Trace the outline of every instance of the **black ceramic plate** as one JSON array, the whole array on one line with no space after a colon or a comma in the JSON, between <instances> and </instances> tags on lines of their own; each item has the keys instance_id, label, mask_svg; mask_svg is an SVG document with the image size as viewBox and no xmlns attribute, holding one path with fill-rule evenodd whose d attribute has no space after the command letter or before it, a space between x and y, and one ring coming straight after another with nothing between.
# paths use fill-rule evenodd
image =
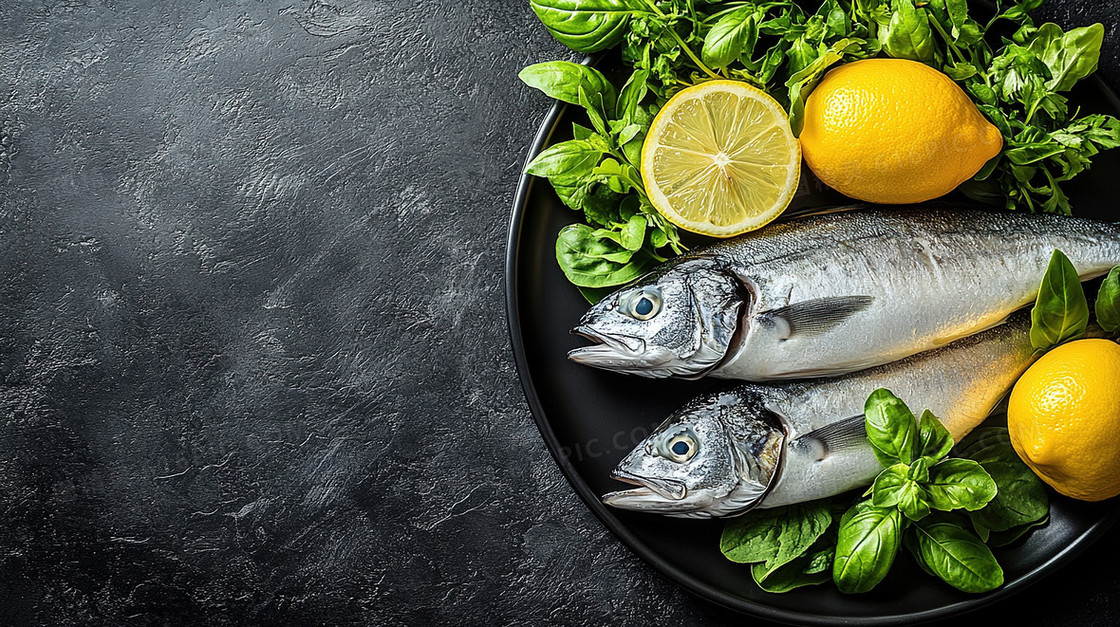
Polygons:
<instances>
[{"instance_id":1,"label":"black ceramic plate","mask_svg":"<svg viewBox=\"0 0 1120 627\"><path fill-rule=\"evenodd\" d=\"M649 380L602 371L568 362L566 352L584 342L568 333L588 307L578 291L565 280L554 259L554 243L559 230L579 217L560 203L547 181L523 176L515 199L509 235L506 280L508 314L515 359L532 414L551 452L578 494L612 532L655 568L697 595L751 615L798 624L889 624L927 620L977 608L1019 590L1061 566L1107 530L1120 515L1120 500L1093 504L1053 497L1050 524L1031 533L1026 540L995 552L1005 571L1005 586L985 595L966 595L922 573L908 556L901 557L886 580L872 594L841 595L831 583L778 595L761 591L753 582L748 568L724 559L717 546L723 522L684 520L610 509L599 502L599 495L625 486L609 479L609 473L627 452L684 401L727 382L705 381ZM1120 150L1099 154L1091 170L1067 188L1077 215L1115 220L1114 182L1120 177ZM557 106L549 112L530 150L530 158L552 143L570 138L571 122L581 120L576 109ZM1085 110L1120 114L1120 101L1101 81L1091 82L1073 97ZM805 169L802 187L791 208L829 206L846 201L814 180Z\"/></svg>"}]
</instances>

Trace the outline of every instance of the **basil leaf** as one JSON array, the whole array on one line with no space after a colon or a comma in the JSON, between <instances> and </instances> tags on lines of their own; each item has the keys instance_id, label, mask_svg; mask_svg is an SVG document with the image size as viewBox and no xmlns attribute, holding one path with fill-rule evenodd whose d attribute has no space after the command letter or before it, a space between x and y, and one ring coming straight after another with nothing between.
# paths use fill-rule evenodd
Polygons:
<instances>
[{"instance_id":1,"label":"basil leaf","mask_svg":"<svg viewBox=\"0 0 1120 627\"><path fill-rule=\"evenodd\" d=\"M587 53L602 50L620 43L626 34L626 27L631 17L646 11L640 0L530 0L530 7L553 36L563 44L574 50Z\"/></svg>"},{"instance_id":2,"label":"basil leaf","mask_svg":"<svg viewBox=\"0 0 1120 627\"><path fill-rule=\"evenodd\" d=\"M980 510L994 498L997 492L997 486L991 476L975 460L952 458L943 460L931 467L929 480L925 485L932 507L939 510L946 511L963 508L970 511Z\"/></svg>"},{"instance_id":3,"label":"basil leaf","mask_svg":"<svg viewBox=\"0 0 1120 627\"><path fill-rule=\"evenodd\" d=\"M945 0L945 5L951 24L951 34L954 39L960 38L961 28L965 25L968 18L968 13L967 0Z\"/></svg>"},{"instance_id":4,"label":"basil leaf","mask_svg":"<svg viewBox=\"0 0 1120 627\"><path fill-rule=\"evenodd\" d=\"M1095 306L1097 322L1102 329L1109 333L1114 334L1120 333L1120 266L1112 269L1102 284L1099 291Z\"/></svg>"},{"instance_id":5,"label":"basil leaf","mask_svg":"<svg viewBox=\"0 0 1120 627\"><path fill-rule=\"evenodd\" d=\"M1045 3L1045 0L1015 0L1018 7L1027 12L1034 11Z\"/></svg>"},{"instance_id":6,"label":"basil leaf","mask_svg":"<svg viewBox=\"0 0 1120 627\"><path fill-rule=\"evenodd\" d=\"M625 249L632 251L638 251L641 247L645 238L645 232L647 225L647 221L645 217L641 215L634 215L626 224L621 233L620 242Z\"/></svg>"},{"instance_id":7,"label":"basil leaf","mask_svg":"<svg viewBox=\"0 0 1120 627\"><path fill-rule=\"evenodd\" d=\"M645 131L652 119L647 112L640 105L648 93L649 71L644 69L636 69L624 85L617 100L617 117L628 124L636 124ZM625 140L619 143L626 144Z\"/></svg>"},{"instance_id":8,"label":"basil leaf","mask_svg":"<svg viewBox=\"0 0 1120 627\"><path fill-rule=\"evenodd\" d=\"M1002 547L1007 546L1015 542L1032 529L1046 525L1049 521L1049 516L1045 516L1037 521L1017 526L1004 531L993 531L985 541L990 547Z\"/></svg>"},{"instance_id":9,"label":"basil leaf","mask_svg":"<svg viewBox=\"0 0 1120 627\"><path fill-rule=\"evenodd\" d=\"M578 290L588 303L593 305L597 303L601 300L615 291L615 287L597 288L590 288L580 287L576 286Z\"/></svg>"},{"instance_id":10,"label":"basil leaf","mask_svg":"<svg viewBox=\"0 0 1120 627\"><path fill-rule=\"evenodd\" d=\"M954 443L951 435L940 421L929 410L925 410L920 418L918 438L920 448L919 455L935 462L945 457L952 448Z\"/></svg>"},{"instance_id":11,"label":"basil leaf","mask_svg":"<svg viewBox=\"0 0 1120 627\"><path fill-rule=\"evenodd\" d=\"M582 205L587 194L587 186L584 182L577 180L573 181L551 180L551 183L557 195L564 204L573 209L581 209Z\"/></svg>"},{"instance_id":12,"label":"basil leaf","mask_svg":"<svg viewBox=\"0 0 1120 627\"><path fill-rule=\"evenodd\" d=\"M783 39L769 49L763 58L759 68L755 75L755 79L759 82L764 84L770 82L786 59L786 54L792 43Z\"/></svg>"},{"instance_id":13,"label":"basil leaf","mask_svg":"<svg viewBox=\"0 0 1120 627\"><path fill-rule=\"evenodd\" d=\"M979 71L975 65L965 62L958 62L950 66L943 68L944 73L956 81L962 81L976 75Z\"/></svg>"},{"instance_id":14,"label":"basil leaf","mask_svg":"<svg viewBox=\"0 0 1120 627\"><path fill-rule=\"evenodd\" d=\"M611 191L608 187L600 185L590 185L585 183L584 188L593 187L589 193L585 192L582 196L582 203L579 208L583 210L585 219L591 224L609 227L623 219L620 214L622 207L626 205L626 200L629 196L623 197Z\"/></svg>"},{"instance_id":15,"label":"basil leaf","mask_svg":"<svg viewBox=\"0 0 1120 627\"><path fill-rule=\"evenodd\" d=\"M1007 454L1019 459L1011 446L1007 427L980 427L972 431L957 447L955 456L972 459L982 465L993 462L1007 461Z\"/></svg>"},{"instance_id":16,"label":"basil leaf","mask_svg":"<svg viewBox=\"0 0 1120 627\"><path fill-rule=\"evenodd\" d=\"M790 77L786 84L793 82L795 77L812 63L820 54L816 46L810 43L805 37L794 40L786 53L788 57L788 65L787 69L790 74Z\"/></svg>"},{"instance_id":17,"label":"basil leaf","mask_svg":"<svg viewBox=\"0 0 1120 627\"><path fill-rule=\"evenodd\" d=\"M831 579L831 575L827 569L815 570L815 561L808 556L804 556L773 570L767 570L765 564L761 563L752 564L752 576L758 586L766 592L775 593L783 593L801 587L825 583ZM830 548L825 553L826 557L831 558L832 552ZM828 564L832 564L830 558Z\"/></svg>"},{"instance_id":18,"label":"basil leaf","mask_svg":"<svg viewBox=\"0 0 1120 627\"><path fill-rule=\"evenodd\" d=\"M1040 479L1020 461L1018 463L1004 462L992 462L982 466L996 484L997 494L986 506L969 514L974 522L979 522L986 528L996 532L1006 531L1020 525L1029 524L1046 517L1049 511L1049 502L1046 490Z\"/></svg>"},{"instance_id":19,"label":"basil leaf","mask_svg":"<svg viewBox=\"0 0 1120 627\"><path fill-rule=\"evenodd\" d=\"M807 562L804 568L804 573L809 574L824 573L827 579L831 579L831 570L835 555L835 536L829 541L825 541L825 535L814 546L821 546L816 552L810 551L805 557Z\"/></svg>"},{"instance_id":20,"label":"basil leaf","mask_svg":"<svg viewBox=\"0 0 1120 627\"><path fill-rule=\"evenodd\" d=\"M894 562L901 541L903 520L898 509L877 507L867 500L857 503L845 513L841 520L832 574L834 581L841 592L848 593L866 592L872 589L886 576Z\"/></svg>"},{"instance_id":21,"label":"basil leaf","mask_svg":"<svg viewBox=\"0 0 1120 627\"><path fill-rule=\"evenodd\" d=\"M819 501L766 510L757 510L731 520L725 525L720 542L721 551L729 560L741 563L764 562L764 568L760 571L763 577L776 569L802 555L827 529L832 521L827 502Z\"/></svg>"},{"instance_id":22,"label":"basil leaf","mask_svg":"<svg viewBox=\"0 0 1120 627\"><path fill-rule=\"evenodd\" d=\"M912 469L903 464L897 464L880 473L872 486L872 504L877 507L895 507L911 520L918 520L927 516L930 512L928 497L919 482L909 475ZM915 462L920 467L927 463L920 459Z\"/></svg>"},{"instance_id":23,"label":"basil leaf","mask_svg":"<svg viewBox=\"0 0 1120 627\"><path fill-rule=\"evenodd\" d=\"M627 175L631 166L623 164L612 158L607 157L592 170L590 175L593 180L604 183L614 192L619 194L623 194L630 191L632 187L630 179ZM592 137L600 137L596 135Z\"/></svg>"},{"instance_id":24,"label":"basil leaf","mask_svg":"<svg viewBox=\"0 0 1120 627\"><path fill-rule=\"evenodd\" d=\"M572 127L573 129L573 138L579 140L586 140L596 132L578 123L573 123Z\"/></svg>"},{"instance_id":25,"label":"basil leaf","mask_svg":"<svg viewBox=\"0 0 1120 627\"><path fill-rule=\"evenodd\" d=\"M705 37L701 53L702 61L711 68L722 68L735 61L745 52L749 55L753 49L758 37L758 25L759 15L753 5L746 5L726 14L718 20Z\"/></svg>"},{"instance_id":26,"label":"basil leaf","mask_svg":"<svg viewBox=\"0 0 1120 627\"><path fill-rule=\"evenodd\" d=\"M573 224L561 229L556 241L556 255L558 264L570 282L580 287L597 288L624 284L644 274L653 261L646 253L631 254L628 262L623 263L611 259L631 252L609 239L596 237L592 228L583 224Z\"/></svg>"},{"instance_id":27,"label":"basil leaf","mask_svg":"<svg viewBox=\"0 0 1120 627\"><path fill-rule=\"evenodd\" d=\"M903 492L909 485L915 483L907 477L908 465L899 463L881 471L872 484L872 503L877 507L893 507L897 505Z\"/></svg>"},{"instance_id":28,"label":"basil leaf","mask_svg":"<svg viewBox=\"0 0 1120 627\"><path fill-rule=\"evenodd\" d=\"M923 8L916 8L912 0L897 0L893 3L894 12L888 25L879 32L879 39L885 52L891 57L926 62L932 62L934 58L934 48L933 33L930 27L928 13Z\"/></svg>"},{"instance_id":29,"label":"basil leaf","mask_svg":"<svg viewBox=\"0 0 1120 627\"><path fill-rule=\"evenodd\" d=\"M1050 77L1045 86L1054 91L1067 91L1073 87L1076 82L1090 75L1097 69L1104 32L1104 27L1100 22L1087 27L1075 28L1064 34L1058 24L1046 23L1039 27L1027 46L1048 68Z\"/></svg>"},{"instance_id":30,"label":"basil leaf","mask_svg":"<svg viewBox=\"0 0 1120 627\"><path fill-rule=\"evenodd\" d=\"M527 85L540 90L548 96L567 103L580 105L579 92L581 87L591 100L601 96L606 113L613 111L617 96L615 88L598 69L579 64L565 61L552 61L530 65L522 70L517 76Z\"/></svg>"},{"instance_id":31,"label":"basil leaf","mask_svg":"<svg viewBox=\"0 0 1120 627\"><path fill-rule=\"evenodd\" d=\"M589 93L582 84L577 87L578 95L577 100L579 105L585 109L593 128L597 131L598 135L605 137L609 135L609 128L607 120L610 116L607 106L607 100L603 93L593 91Z\"/></svg>"},{"instance_id":32,"label":"basil leaf","mask_svg":"<svg viewBox=\"0 0 1120 627\"><path fill-rule=\"evenodd\" d=\"M920 548L918 542L916 526L912 525L904 531L903 540L903 544L914 558L919 567L928 575L932 577L938 577L924 562L920 557Z\"/></svg>"},{"instance_id":33,"label":"basil leaf","mask_svg":"<svg viewBox=\"0 0 1120 627\"><path fill-rule=\"evenodd\" d=\"M885 24L889 22L890 16L889 0L854 0L853 7L857 15L865 20L881 24Z\"/></svg>"},{"instance_id":34,"label":"basil leaf","mask_svg":"<svg viewBox=\"0 0 1120 627\"><path fill-rule=\"evenodd\" d=\"M641 158L641 151L645 138L645 134L643 133L637 136L633 139L622 146L623 153L627 161L632 164L640 164Z\"/></svg>"},{"instance_id":35,"label":"basil leaf","mask_svg":"<svg viewBox=\"0 0 1120 627\"><path fill-rule=\"evenodd\" d=\"M989 549L975 535L956 524L947 522L920 523L913 526L915 542L907 547L916 546L915 557L924 568L959 590L976 593L989 591L1002 585L1004 578L1002 569Z\"/></svg>"},{"instance_id":36,"label":"basil leaf","mask_svg":"<svg viewBox=\"0 0 1120 627\"><path fill-rule=\"evenodd\" d=\"M907 465L915 459L918 442L918 430L915 417L904 402L885 389L878 389L871 394L865 404L865 423L868 439L878 460L887 467L899 462Z\"/></svg>"},{"instance_id":37,"label":"basil leaf","mask_svg":"<svg viewBox=\"0 0 1120 627\"><path fill-rule=\"evenodd\" d=\"M824 15L827 28L826 38L837 37L841 37L849 34L852 28L851 23L844 8L835 0L825 0L818 11L818 15Z\"/></svg>"},{"instance_id":38,"label":"basil leaf","mask_svg":"<svg viewBox=\"0 0 1120 627\"><path fill-rule=\"evenodd\" d=\"M619 131L618 136L618 145L624 145L634 139L639 134L642 132L642 127L636 124L630 124Z\"/></svg>"},{"instance_id":39,"label":"basil leaf","mask_svg":"<svg viewBox=\"0 0 1120 627\"><path fill-rule=\"evenodd\" d=\"M1036 349L1046 350L1065 341L1082 335L1086 330L1089 319L1088 304L1076 268L1061 251L1055 250L1042 281L1035 305L1031 312L1032 326L1030 332L1032 344Z\"/></svg>"},{"instance_id":40,"label":"basil leaf","mask_svg":"<svg viewBox=\"0 0 1120 627\"><path fill-rule=\"evenodd\" d=\"M610 151L611 147L609 139L603 135L598 133L594 133L587 138L588 143L596 150L605 153ZM609 161L617 166L617 162L611 158Z\"/></svg>"},{"instance_id":41,"label":"basil leaf","mask_svg":"<svg viewBox=\"0 0 1120 627\"><path fill-rule=\"evenodd\" d=\"M898 510L911 521L917 521L922 519L930 514L931 509L926 492L919 485L915 483L913 488L909 489L902 495L897 506Z\"/></svg>"},{"instance_id":42,"label":"basil leaf","mask_svg":"<svg viewBox=\"0 0 1120 627\"><path fill-rule=\"evenodd\" d=\"M526 168L526 172L533 175L566 181L571 181L589 175L602 157L604 152L595 147L591 140L570 140L553 145L545 150L532 160Z\"/></svg>"},{"instance_id":43,"label":"basil leaf","mask_svg":"<svg viewBox=\"0 0 1120 627\"><path fill-rule=\"evenodd\" d=\"M978 462L996 483L997 495L983 508L969 514L975 528L1004 532L1020 526L1034 523L1046 517L1049 510L1048 494L1042 481L1022 461L1012 447L1006 428L993 427L975 430L964 442L960 454Z\"/></svg>"},{"instance_id":44,"label":"basil leaf","mask_svg":"<svg viewBox=\"0 0 1120 627\"><path fill-rule=\"evenodd\" d=\"M926 483L929 479L929 469L932 463L931 458L927 457L919 457L912 462L907 470L906 476L910 479L919 483Z\"/></svg>"}]
</instances>

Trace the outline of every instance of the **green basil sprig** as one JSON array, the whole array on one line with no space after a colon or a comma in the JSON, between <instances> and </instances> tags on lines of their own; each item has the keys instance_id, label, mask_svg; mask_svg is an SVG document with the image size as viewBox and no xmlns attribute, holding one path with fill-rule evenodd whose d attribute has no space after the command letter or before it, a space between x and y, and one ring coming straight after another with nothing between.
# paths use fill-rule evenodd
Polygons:
<instances>
[{"instance_id":1,"label":"green basil sprig","mask_svg":"<svg viewBox=\"0 0 1120 627\"><path fill-rule=\"evenodd\" d=\"M996 571L986 562L976 565L977 572L971 571L972 565L959 566L958 560L988 551L977 536L952 518L932 523L926 522L932 511L982 511L995 497L998 491L996 482L976 460L947 457L953 445L952 437L931 412L926 410L919 421L904 402L884 388L871 393L865 406L865 420L868 439L884 468L869 490L870 499L865 498L853 505L840 524L833 575L837 587L843 592L867 592L886 576L904 537L911 551L926 570L961 590L972 592L989 590L1002 584L1002 572L992 556Z\"/></svg>"},{"instance_id":2,"label":"green basil sprig","mask_svg":"<svg viewBox=\"0 0 1120 627\"><path fill-rule=\"evenodd\" d=\"M644 274L654 264L684 251L677 229L655 210L646 198L639 170L641 147L653 116L643 103L649 90L645 70L636 70L619 92L599 70L563 60L530 65L518 75L527 84L562 102L582 106L592 127L573 124L573 139L556 143L537 155L526 167L527 173L548 178L563 204L583 213L584 223L570 225L561 230L556 241L556 259L565 276L593 302L599 299L601 290L624 284Z\"/></svg>"}]
</instances>

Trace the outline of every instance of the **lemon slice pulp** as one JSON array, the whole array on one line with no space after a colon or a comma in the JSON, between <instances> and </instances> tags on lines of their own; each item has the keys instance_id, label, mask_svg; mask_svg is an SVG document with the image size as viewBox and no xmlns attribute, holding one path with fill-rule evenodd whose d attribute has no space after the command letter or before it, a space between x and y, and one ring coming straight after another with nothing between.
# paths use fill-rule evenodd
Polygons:
<instances>
[{"instance_id":1,"label":"lemon slice pulp","mask_svg":"<svg viewBox=\"0 0 1120 627\"><path fill-rule=\"evenodd\" d=\"M738 81L716 80L689 87L672 97L655 117L642 148L641 172L648 197L655 208L671 222L688 231L718 237L727 237L756 229L776 218L792 200L800 175L800 147L789 126L787 115L777 102L759 89Z\"/></svg>"}]
</instances>

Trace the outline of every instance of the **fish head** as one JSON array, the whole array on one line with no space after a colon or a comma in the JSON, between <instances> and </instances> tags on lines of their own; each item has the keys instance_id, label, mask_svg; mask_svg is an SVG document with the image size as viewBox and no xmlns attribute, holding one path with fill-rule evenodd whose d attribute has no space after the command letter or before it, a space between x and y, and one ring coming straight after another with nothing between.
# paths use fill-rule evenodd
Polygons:
<instances>
[{"instance_id":1,"label":"fish head","mask_svg":"<svg viewBox=\"0 0 1120 627\"><path fill-rule=\"evenodd\" d=\"M769 490L778 472L785 435L782 421L767 409L756 395L737 392L728 392L704 397L692 402L671 416L626 456L611 474L613 478L638 487L609 493L602 497L603 502L617 508L665 514L671 516L701 518L733 515L744 512L761 502Z\"/></svg>"},{"instance_id":2,"label":"fish head","mask_svg":"<svg viewBox=\"0 0 1120 627\"><path fill-rule=\"evenodd\" d=\"M720 364L732 344L747 297L742 285L731 273L721 270L714 260L700 258L683 260L647 275L609 295L591 308L572 332L596 343L569 351L568 358L575 362L603 369L655 378L674 376L699 377Z\"/></svg>"}]
</instances>

